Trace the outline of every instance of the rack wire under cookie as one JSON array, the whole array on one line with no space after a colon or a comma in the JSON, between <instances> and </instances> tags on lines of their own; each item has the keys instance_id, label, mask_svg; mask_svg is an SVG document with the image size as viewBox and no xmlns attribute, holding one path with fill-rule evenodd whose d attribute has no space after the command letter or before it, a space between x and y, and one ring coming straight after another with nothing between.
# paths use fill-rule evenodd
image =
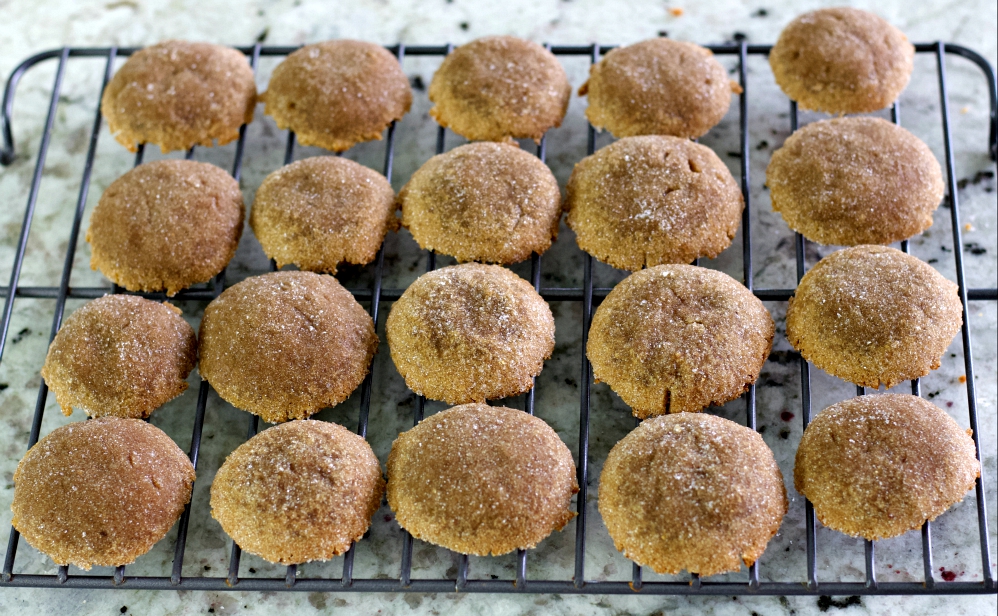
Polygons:
<instances>
[{"instance_id":1,"label":"rack wire under cookie","mask_svg":"<svg viewBox=\"0 0 998 616\"><path fill-rule=\"evenodd\" d=\"M54 575L18 573L15 566L20 534L12 528L0 580L0 587L103 588L336 592L340 591L528 593L771 595L944 594L998 593L992 569L983 476L977 480L975 493L981 564L980 581L946 581L938 578L933 567L931 522L921 528L923 580L879 583L876 573L875 542L865 541L865 581L819 580L815 514L809 502L805 502L806 570L791 581L761 582L759 572L766 560L751 565L746 582L702 580L695 574L678 581L643 581L642 568L634 564L630 582L586 579L586 528L589 478L591 367L583 351L579 368L578 493L575 523L574 574L570 579L536 579L526 574L531 551L518 551L513 579L473 578L468 556L459 556L456 575L439 579L413 579L413 538L404 532L396 577L387 579L354 577L354 547L345 556L339 578L300 576L295 566L288 567L285 577L240 577L240 548L232 544L226 576L182 576L192 507L189 503L179 522L171 572L161 576L128 576L123 565L111 575L71 575L65 565ZM6 299L0 321L0 358L8 341L14 303L18 297L55 300L51 337L59 330L67 300L95 298L120 289L109 287L71 287L70 282L102 124L99 105L94 118L59 286L23 286L19 283L65 75L76 58L106 58L101 91L108 84L117 59L135 52L134 48L66 48L40 53L22 62L9 77L2 104L3 144L0 160L7 165L15 158L11 126L14 93L24 73L50 59L58 63L18 241L9 285L0 289ZM961 56L981 68L988 82L990 110L989 154L996 155L996 91L994 70L984 58L968 48L940 42L916 45L916 52L934 57L939 86L947 180L947 203L951 217L955 275L964 309L962 339L969 419L979 460L982 456L967 305L970 300L998 301L998 288L968 288L965 280L963 247L951 131L945 55ZM784 302L794 293L790 288L756 288L753 281L752 210L750 200L750 151L747 112L751 89L745 65L749 55L766 56L772 46L739 42L708 47L717 55L737 57L737 75L743 91L738 98L741 186L746 205L742 220L742 265L744 285L762 300ZM541 257L535 254L530 261L530 282L548 302L578 302L582 308L582 346L584 350L593 308L611 289L594 286L592 257L583 255L582 287L541 287ZM368 302L377 328L383 303L397 300L405 289L384 287L385 251L382 247L371 267L373 280L369 287L349 289L359 301ZM201 381L193 419L190 459L197 467L210 385ZM209 302L226 287L224 271L211 283L182 291L172 299ZM366 438L375 376L373 368L359 390L358 432ZM446 56L453 46L396 46L389 48L403 64L407 56ZM812 417L809 364L800 358L801 414L805 427ZM613 47L597 46L548 46L556 56L588 56L592 63ZM39 388L27 447L38 442L48 391L43 381ZM242 48L255 71L262 56L286 56L298 47L256 46ZM384 139L384 174L391 180L396 146L396 127L392 124ZM756 389L753 385L745 395L745 425L756 429ZM796 280L806 272L805 239L795 234ZM236 147L232 175L240 179L246 143L244 125ZM284 159L285 165L294 159L295 135L289 132ZM524 396L524 410L534 413L535 389ZM446 129L437 129L436 153L444 151ZM423 418L425 400L417 397L413 421ZM589 125L587 155L596 149L596 132ZM797 128L797 106L791 102L789 117L791 131ZM250 414L247 438L257 432L258 418ZM537 145L537 156L546 159L546 137ZM426 255L427 270L436 268L435 254ZM911 392L920 396L920 382L911 381ZM891 109L891 119L898 123L898 104ZM143 161L144 148L138 148L135 165ZM161 300L163 294L143 294Z\"/></svg>"}]
</instances>

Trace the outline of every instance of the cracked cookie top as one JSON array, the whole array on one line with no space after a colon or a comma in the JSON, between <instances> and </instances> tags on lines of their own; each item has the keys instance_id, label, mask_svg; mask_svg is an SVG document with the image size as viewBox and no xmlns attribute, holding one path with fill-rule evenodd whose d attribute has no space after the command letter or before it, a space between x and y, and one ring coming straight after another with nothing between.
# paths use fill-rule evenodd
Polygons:
<instances>
[{"instance_id":1,"label":"cracked cookie top","mask_svg":"<svg viewBox=\"0 0 998 616\"><path fill-rule=\"evenodd\" d=\"M224 400L271 423L306 418L322 409L343 402L366 376L378 343L372 319L351 294L331 276L299 271L282 271L249 278L227 289L206 307L199 331L199 370Z\"/></svg>"},{"instance_id":2,"label":"cracked cookie top","mask_svg":"<svg viewBox=\"0 0 998 616\"><path fill-rule=\"evenodd\" d=\"M942 409L919 397L905 394L880 394L859 396L833 405L818 413L803 433L795 460L794 487L812 502L818 519L826 526L847 534L873 540L894 537L918 528L926 521L934 519L960 500L973 488L980 471L970 430L965 431Z\"/></svg>"},{"instance_id":3,"label":"cracked cookie top","mask_svg":"<svg viewBox=\"0 0 998 616\"><path fill-rule=\"evenodd\" d=\"M74 422L53 430L30 449L18 465L13 477L12 524L30 544L60 565L73 564L87 571L93 566L116 566L130 564L165 536L179 518L190 498L196 471L187 455L162 430L138 418L99 417L86 421Z\"/></svg>"},{"instance_id":4,"label":"cracked cookie top","mask_svg":"<svg viewBox=\"0 0 998 616\"><path fill-rule=\"evenodd\" d=\"M684 569L705 576L741 569L742 564L750 565L760 557L779 528L788 506L782 474L772 452L756 431L723 418L704 413L671 415L645 420L612 448L603 466L599 485L598 508L617 549L634 562L651 567L655 572L675 574Z\"/></svg>"},{"instance_id":5,"label":"cracked cookie top","mask_svg":"<svg viewBox=\"0 0 998 616\"><path fill-rule=\"evenodd\" d=\"M382 46L373 43L353 40L333 40L304 46L291 54L274 69L267 90L260 97L265 104L264 114L272 116L279 128L293 130L300 144L320 147L338 152L343 151L360 142L381 139L382 133L393 121L401 119L411 107L412 95L409 82L396 57Z\"/></svg>"},{"instance_id":6,"label":"cracked cookie top","mask_svg":"<svg viewBox=\"0 0 998 616\"><path fill-rule=\"evenodd\" d=\"M832 245L888 244L917 235L932 225L934 212L945 194L940 165L927 145L910 132L881 118L865 117L848 117L823 120L809 124L792 134L773 155L767 170L767 185L770 189L773 209L780 213L790 227L812 241Z\"/></svg>"},{"instance_id":7,"label":"cracked cookie top","mask_svg":"<svg viewBox=\"0 0 998 616\"><path fill-rule=\"evenodd\" d=\"M561 213L559 188L556 179L546 165L535 156L511 144L480 142L464 145L431 158L411 178L397 196L402 210L402 226L407 227L421 247L455 257L459 262L474 261L508 264L524 260L535 252L539 254L547 250L556 237Z\"/></svg>"},{"instance_id":8,"label":"cracked cookie top","mask_svg":"<svg viewBox=\"0 0 998 616\"><path fill-rule=\"evenodd\" d=\"M533 386L533 378L541 372L544 360L550 357L554 347L554 320L549 306L527 281L501 266L469 263L439 269L420 276L393 305L386 323L386 334L393 362L409 388L420 395L454 404L500 399L529 391Z\"/></svg>"},{"instance_id":9,"label":"cracked cookie top","mask_svg":"<svg viewBox=\"0 0 998 616\"><path fill-rule=\"evenodd\" d=\"M683 138L655 135L623 138L585 158L575 166L566 190L567 225L574 230L579 247L597 259L618 268L632 271L666 263L689 263L700 257L714 257L730 245L740 223L744 202L738 185L725 165L711 149Z\"/></svg>"},{"instance_id":10,"label":"cracked cookie top","mask_svg":"<svg viewBox=\"0 0 998 616\"><path fill-rule=\"evenodd\" d=\"M604 381L631 407L635 416L642 418L672 412L696 412L710 405L719 405L738 397L756 380L770 351L775 329L771 316L761 301L742 285L723 272L687 265L662 265L631 274L608 294L593 317L586 350L597 382Z\"/></svg>"},{"instance_id":11,"label":"cracked cookie top","mask_svg":"<svg viewBox=\"0 0 998 616\"><path fill-rule=\"evenodd\" d=\"M587 118L597 130L607 129L616 137L657 134L691 138L699 138L720 122L729 109L732 94L743 91L738 84L728 79L728 73L711 51L697 44L659 37L611 50L596 64L591 67L589 78L579 90L579 96L588 96Z\"/></svg>"},{"instance_id":12,"label":"cracked cookie top","mask_svg":"<svg viewBox=\"0 0 998 616\"><path fill-rule=\"evenodd\" d=\"M114 294L95 299L74 312L68 317L50 345L41 374L65 414L70 415L76 406L92 417L110 415L122 417L147 418L155 410L188 389L187 377L196 365L197 342L194 330L181 316L181 310L173 305L124 294Z\"/></svg>"},{"instance_id":13,"label":"cracked cookie top","mask_svg":"<svg viewBox=\"0 0 998 616\"><path fill-rule=\"evenodd\" d=\"M577 514L570 510L572 495L578 492L575 467L570 451L552 428L542 420L519 410L473 403L454 407L427 417L411 429L400 434L394 442L387 463L388 482L387 500L399 524L417 538L464 554L501 555L517 549L532 549L554 530L559 530Z\"/></svg>"},{"instance_id":14,"label":"cracked cookie top","mask_svg":"<svg viewBox=\"0 0 998 616\"><path fill-rule=\"evenodd\" d=\"M354 541L359 541L369 527L372 515L380 506L385 484L378 459L364 438L335 423L308 420L288 422L266 429L235 449L217 472L211 486L211 514L241 549L274 563L293 564L329 559L347 551Z\"/></svg>"},{"instance_id":15,"label":"cracked cookie top","mask_svg":"<svg viewBox=\"0 0 998 616\"><path fill-rule=\"evenodd\" d=\"M238 138L240 125L251 123L257 98L253 71L244 54L235 49L207 43L172 40L159 43L135 52L122 66L106 86L101 103L101 111L114 138L131 151L136 151L138 144L149 143L159 145L162 151L185 150L195 145L212 146L215 139L220 146Z\"/></svg>"},{"instance_id":16,"label":"cracked cookie top","mask_svg":"<svg viewBox=\"0 0 998 616\"><path fill-rule=\"evenodd\" d=\"M768 57L776 80L784 93L803 108L835 114L871 112L891 105L908 84L913 67L914 47L901 31L873 13L848 7L836 7L809 12L799 16L784 28Z\"/></svg>"},{"instance_id":17,"label":"cracked cookie top","mask_svg":"<svg viewBox=\"0 0 998 616\"><path fill-rule=\"evenodd\" d=\"M100 270L107 278L130 291L165 292L170 296L194 284L208 281L224 269L235 254L243 228L244 204L238 182L223 169L208 163L185 160L160 160L139 165L115 180L104 192L92 213L86 239L91 248L91 268Z\"/></svg>"},{"instance_id":18,"label":"cracked cookie top","mask_svg":"<svg viewBox=\"0 0 998 616\"><path fill-rule=\"evenodd\" d=\"M304 270L335 274L340 263L366 264L373 260L387 232L398 228L394 192L388 180L378 172L346 158L330 156L318 156L294 162L281 168L267 176L256 192L250 216L250 224L266 255L276 261L278 268L291 263Z\"/></svg>"},{"instance_id":19,"label":"cracked cookie top","mask_svg":"<svg viewBox=\"0 0 998 616\"><path fill-rule=\"evenodd\" d=\"M859 385L876 388L882 385L891 388L903 381L924 376L941 365L942 356L962 325L962 305L956 284L948 280L928 264L891 246L862 245L840 250L825 257L803 276L788 304L786 315L786 335L789 342L817 367L835 376Z\"/></svg>"},{"instance_id":20,"label":"cracked cookie top","mask_svg":"<svg viewBox=\"0 0 998 616\"><path fill-rule=\"evenodd\" d=\"M438 70L434 74L428 92L429 99L434 104L429 113L438 123L471 140L509 141L513 138L530 138L539 141L547 130L560 125L569 104L571 89L566 73L554 55L539 44L510 36L487 36L462 45L446 56Z\"/></svg>"}]
</instances>

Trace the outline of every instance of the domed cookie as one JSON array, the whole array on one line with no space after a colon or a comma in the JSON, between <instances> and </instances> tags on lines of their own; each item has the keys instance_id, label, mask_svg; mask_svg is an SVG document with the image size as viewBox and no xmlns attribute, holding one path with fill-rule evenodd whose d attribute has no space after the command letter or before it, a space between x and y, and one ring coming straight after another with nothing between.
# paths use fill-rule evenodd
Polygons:
<instances>
[{"instance_id":1,"label":"domed cookie","mask_svg":"<svg viewBox=\"0 0 998 616\"><path fill-rule=\"evenodd\" d=\"M55 429L32 447L18 465L14 476L13 525L31 545L60 565L72 564L86 570L93 566L116 566L129 564L163 538L181 515L190 498L195 472L190 460L164 432L143 420L114 417L101 417L87 421L77 422Z\"/></svg>"},{"instance_id":2,"label":"domed cookie","mask_svg":"<svg viewBox=\"0 0 998 616\"><path fill-rule=\"evenodd\" d=\"M659 573L677 574L683 569L704 576L739 570L743 562L749 566L761 557L769 540L777 533L788 506L782 475L770 449L757 432L726 419L707 414L676 414L647 419L614 446L607 458L600 477L598 504L601 516L617 549L626 557Z\"/></svg>"},{"instance_id":3,"label":"domed cookie","mask_svg":"<svg viewBox=\"0 0 998 616\"><path fill-rule=\"evenodd\" d=\"M266 103L264 113L273 117L278 127L294 131L299 144L316 146L335 151L343 151L360 142L381 139L382 132L394 121L401 119L411 108L412 95L408 80L395 56L384 48L373 43L351 40L332 40L306 46L292 53L274 69L267 90L260 98Z\"/></svg>"},{"instance_id":4,"label":"domed cookie","mask_svg":"<svg viewBox=\"0 0 998 616\"><path fill-rule=\"evenodd\" d=\"M720 122L728 110L732 93L741 93L741 87L729 79L725 69L708 49L692 43L662 38L656 38L612 50L599 62L591 67L589 79L579 90L579 96L588 96L587 118L597 130L607 129L616 137L659 134L688 138L699 138Z\"/></svg>"},{"instance_id":5,"label":"domed cookie","mask_svg":"<svg viewBox=\"0 0 998 616\"><path fill-rule=\"evenodd\" d=\"M642 418L665 413L696 412L710 405L719 405L738 397L756 380L770 351L775 329L772 318L760 300L741 284L722 272L688 265L663 265L633 273L621 282L607 295L593 317L586 350L596 382L606 382L632 409L634 416Z\"/></svg>"},{"instance_id":6,"label":"domed cookie","mask_svg":"<svg viewBox=\"0 0 998 616\"><path fill-rule=\"evenodd\" d=\"M740 189L727 168L709 148L680 138L664 136L644 136L621 139L585 158L576 165L567 186L565 205L568 226L574 230L579 247L597 259L615 267L632 271L665 263L689 263L701 256L715 257L730 245L740 223L744 202Z\"/></svg>"},{"instance_id":7,"label":"domed cookie","mask_svg":"<svg viewBox=\"0 0 998 616\"><path fill-rule=\"evenodd\" d=\"M788 97L796 101L801 108L836 114L871 112L891 105L907 85L913 68L914 47L901 31L873 13L846 7L837 7L813 11L799 16L784 28L769 55L769 61L777 83Z\"/></svg>"},{"instance_id":8,"label":"domed cookie","mask_svg":"<svg viewBox=\"0 0 998 616\"><path fill-rule=\"evenodd\" d=\"M794 295L789 300L786 316L786 334L789 341L806 359L822 370L858 385L876 388L882 384L889 389L903 381L923 376L940 366L940 358L962 325L962 306L956 286L919 259L889 247L864 245L840 250L824 258L802 278Z\"/></svg>"},{"instance_id":9,"label":"domed cookie","mask_svg":"<svg viewBox=\"0 0 998 616\"><path fill-rule=\"evenodd\" d=\"M546 131L561 124L569 103L571 88L564 70L553 54L537 43L509 36L490 36L477 39L461 46L445 57L432 79L428 92L429 100L435 104L428 112L438 123L471 140L504 141L513 138L530 138L539 141Z\"/></svg>"},{"instance_id":10,"label":"domed cookie","mask_svg":"<svg viewBox=\"0 0 998 616\"><path fill-rule=\"evenodd\" d=\"M241 549L274 563L293 564L329 559L346 552L354 541L359 541L370 525L371 518L380 506L385 484L378 459L364 438L335 423L307 420L287 422L262 431L231 453L218 471L211 486L212 516Z\"/></svg>"},{"instance_id":11,"label":"domed cookie","mask_svg":"<svg viewBox=\"0 0 998 616\"><path fill-rule=\"evenodd\" d=\"M464 145L432 158L419 169L400 192L398 200L402 209L402 222L422 248L453 256L459 261L482 261L508 264L524 260L534 252L543 253L556 237L561 213L561 196L557 181L547 166L536 157L510 144L481 142Z\"/></svg>"},{"instance_id":12,"label":"domed cookie","mask_svg":"<svg viewBox=\"0 0 998 616\"><path fill-rule=\"evenodd\" d=\"M825 526L847 534L873 540L890 538L921 527L925 521L935 519L973 488L980 471L972 438L943 410L918 397L904 394L885 394L860 396L832 405L817 415L804 431L796 456L794 475L794 487L812 502L817 517Z\"/></svg>"},{"instance_id":13,"label":"domed cookie","mask_svg":"<svg viewBox=\"0 0 998 616\"><path fill-rule=\"evenodd\" d=\"M533 378L541 372L544 360L550 357L554 347L554 320L550 308L530 284L515 274L499 266L470 263L443 268L420 276L393 305L386 323L386 335L393 362L409 388L420 395L454 404L500 399L529 391L533 386Z\"/></svg>"},{"instance_id":14,"label":"domed cookie","mask_svg":"<svg viewBox=\"0 0 998 616\"><path fill-rule=\"evenodd\" d=\"M533 548L553 531L560 529L576 515L570 509L572 495L578 492L575 467L570 452L553 429L540 419L518 410L481 404L465 404L431 415L409 430L400 434L393 444L387 465L388 480L387 500L399 524L416 538L462 553L484 556L505 554L514 550Z\"/></svg>"},{"instance_id":15,"label":"domed cookie","mask_svg":"<svg viewBox=\"0 0 998 616\"><path fill-rule=\"evenodd\" d=\"M185 150L195 145L212 146L215 139L221 146L238 138L240 126L252 122L256 101L255 76L244 54L232 48L207 43L172 40L160 43L137 51L124 63L105 88L101 102L101 111L114 138L131 151L137 151L137 144L148 143L159 145L162 151Z\"/></svg>"},{"instance_id":16,"label":"domed cookie","mask_svg":"<svg viewBox=\"0 0 998 616\"><path fill-rule=\"evenodd\" d=\"M331 156L320 156L297 161L268 175L257 190L250 216L250 224L266 255L276 261L278 267L293 263L300 269L335 274L339 263L366 264L373 260L388 230L397 229L395 194L387 178L372 170L348 159Z\"/></svg>"},{"instance_id":17,"label":"domed cookie","mask_svg":"<svg viewBox=\"0 0 998 616\"><path fill-rule=\"evenodd\" d=\"M795 132L773 155L767 170L767 181L774 210L781 213L790 228L819 243L851 246L861 244L888 244L917 235L932 225L932 216L944 195L944 185L940 166L929 148L910 132L883 119L868 117L849 117L814 122Z\"/></svg>"},{"instance_id":18,"label":"domed cookie","mask_svg":"<svg viewBox=\"0 0 998 616\"><path fill-rule=\"evenodd\" d=\"M194 331L181 316L181 310L174 306L127 295L106 295L90 302L69 316L51 343L41 373L66 416L72 414L74 405L93 417L111 415L121 417L143 418L187 389L186 379L196 364L197 342Z\"/></svg>"},{"instance_id":19,"label":"domed cookie","mask_svg":"<svg viewBox=\"0 0 998 616\"><path fill-rule=\"evenodd\" d=\"M271 423L306 418L322 409L344 401L366 376L379 342L372 319L349 292L332 277L302 271L280 271L246 279L227 289L206 307L199 331L199 370L224 400Z\"/></svg>"},{"instance_id":20,"label":"domed cookie","mask_svg":"<svg viewBox=\"0 0 998 616\"><path fill-rule=\"evenodd\" d=\"M162 160L139 165L116 180L105 190L92 214L86 237L91 246L91 269L98 269L113 282L131 291L164 292L171 296L193 284L208 281L224 269L235 253L243 228L244 205L238 182L222 169L210 164L184 160Z\"/></svg>"}]
</instances>

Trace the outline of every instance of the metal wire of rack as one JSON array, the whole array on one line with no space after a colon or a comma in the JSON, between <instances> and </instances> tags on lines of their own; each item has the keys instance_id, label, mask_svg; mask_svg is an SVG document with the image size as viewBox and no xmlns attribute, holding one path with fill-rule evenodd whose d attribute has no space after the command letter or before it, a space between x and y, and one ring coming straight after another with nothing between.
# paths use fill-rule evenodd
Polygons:
<instances>
[{"instance_id":1,"label":"metal wire of rack","mask_svg":"<svg viewBox=\"0 0 998 616\"><path fill-rule=\"evenodd\" d=\"M789 582L760 582L758 561L749 568L747 583L703 580L693 573L688 581L643 582L641 566L633 565L631 582L586 580L585 567L591 366L582 352L580 389L577 512L573 579L527 579L527 551L518 551L514 579L471 579L468 556L460 556L456 577L445 579L412 579L413 537L404 533L397 579L360 579L353 576L354 548L345 555L341 578L300 578L292 565L283 578L239 578L240 548L233 543L226 577L181 576L192 504L188 504L178 524L171 575L127 577L123 566L110 575L70 575L67 566L60 567L56 575L25 574L14 571L19 534L12 527L0 579L0 587L98 588L277 591L297 591L537 593L732 595L978 594L998 592L992 570L983 476L976 481L975 494L980 541L982 581L976 582L938 581L933 573L931 523L926 523L921 530L924 577L920 582L877 582L874 541L865 542L865 582L820 581L817 574L816 517L809 501L805 505L807 569L805 577ZM58 59L58 63L8 287L0 287L0 294L6 298L0 320L0 361L6 346L15 298L55 299L51 338L61 326L67 299L89 299L120 290L115 287L70 287L70 280L102 122L99 105L94 118L60 283L57 287L21 286L19 281L64 77L71 58L94 57L107 58L100 91L109 83L116 59L133 54L136 48L67 48L42 52L23 61L8 79L2 104L3 165L14 159L11 119L14 94L23 74L45 60ZM982 56L965 47L939 42L916 45L916 52L935 56L941 106L945 160L957 282L964 308L962 338L969 419L979 460L981 450L967 302L973 300L998 301L997 288L968 288L965 283L960 218L949 115L945 54L959 55L980 67L988 81L990 104L989 154L995 159L998 128L998 102L994 70ZM794 289L757 289L753 283L749 162L747 56L766 56L772 46L737 43L707 47L716 54L738 57L737 73L742 90L738 103L740 139L741 188L744 196L742 260L744 285L763 301L787 301ZM541 287L541 257L532 255L529 280L546 301L582 302L582 346L584 350L593 308L611 289L593 286L593 257L583 255L583 287ZM397 300L405 289L382 288L385 260L383 248L375 258L370 287L349 289L358 300L367 301L377 329L382 302ZM198 392L189 457L197 467L209 385L203 380ZM225 272L209 283L179 292L173 299L210 301L225 289ZM374 373L372 369L360 388L359 435L367 436ZM613 46L547 46L557 56L588 56L593 64ZM399 46L389 47L402 64L407 56L445 56L453 46ZM256 45L242 48L255 72L261 56L285 56L298 48ZM48 390L44 382L40 384L27 446L38 442ZM805 427L812 417L809 364L800 358L802 416ZM386 131L383 172L391 180L395 148L395 124ZM795 250L797 281L806 273L805 239L796 233ZM745 395L745 424L756 429L756 398L754 385ZM245 125L237 143L231 175L239 180L245 145ZM295 135L288 133L284 164L294 160ZM436 133L436 152L444 152L446 132L441 126ZM798 128L797 106L790 102L790 129ZM257 432L258 418L249 414L247 439ZM595 151L595 130L589 125L587 155ZM534 413L533 389L524 398L524 411ZM419 397L414 415L416 423L423 417L425 399ZM545 161L546 138L537 146L537 155ZM436 267L435 254L427 253L427 271ZM897 124L900 111L895 103L890 118ZM911 382L912 394L921 394L918 379ZM143 162L144 149L139 147L134 164ZM163 294L141 294L149 298L164 299Z\"/></svg>"}]
</instances>

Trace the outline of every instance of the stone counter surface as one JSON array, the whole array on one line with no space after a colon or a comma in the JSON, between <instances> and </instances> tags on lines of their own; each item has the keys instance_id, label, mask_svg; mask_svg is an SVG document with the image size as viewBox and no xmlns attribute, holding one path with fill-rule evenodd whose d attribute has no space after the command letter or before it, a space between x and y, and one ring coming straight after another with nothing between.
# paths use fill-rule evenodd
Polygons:
<instances>
[{"instance_id":1,"label":"stone counter surface","mask_svg":"<svg viewBox=\"0 0 998 616\"><path fill-rule=\"evenodd\" d=\"M751 43L772 43L793 16L828 3L761 0L699 2L560 0L451 1L185 0L0 0L0 73L4 78L27 55L62 46L141 46L174 37L228 44L296 45L334 38L357 38L385 44L456 44L487 34L505 33L556 44L629 43L659 35L706 44L733 40L739 32ZM418 614L818 614L995 614L996 597L710 597L206 592L14 589L0 586L0 614L269 614L273 613ZM98 96L103 60L97 59L69 63L20 285L57 286ZM947 60L967 279L970 287L995 287L998 275L994 165L987 157L987 90L980 70L960 58ZM804 581L804 501L792 488L793 456L801 435L799 372L783 333L784 302L768 302L778 327L773 354L758 382L758 423L784 474L791 503L782 528L760 561L763 581ZM755 283L760 288L791 288L795 280L792 234L770 207L763 181L769 156L789 134L788 106L762 56L748 61L751 196ZM18 298L0 373L0 541L9 527L13 472L26 447L55 302ZM209 396L183 575L225 575L230 542L208 513L208 489L218 465L244 439L248 414ZM18 158L0 171L0 284L7 285L56 65L51 61L27 73L16 95L13 126ZM971 47L995 64L998 8L985 0L922 2L883 0L854 4L877 11L917 42L944 40ZM614 550L595 506L600 469L609 449L634 426L627 408L604 384L592 389L587 580L630 580L631 564ZM581 305L554 301L558 347L537 381L537 411L577 454ZM996 560L996 337L996 302L970 303L992 562ZM408 57L403 67L414 85L415 105L398 126L393 184L397 190L433 152L436 125L429 117L425 89L440 59ZM981 570L975 502L972 494L933 524L936 579L980 580ZM376 360L369 440L383 463L396 433L411 426L415 401L393 367L384 340ZM918 55L911 84L901 97L901 121L944 159L934 57ZM262 178L282 164L285 136L259 108L247 136L242 186L248 207ZM397 577L402 533L385 506L375 516L370 536L358 545L355 577ZM573 96L564 125L548 135L548 162L562 186L586 148L585 100ZM922 381L923 393L968 426L962 348L957 337L938 370ZM819 527L819 580L863 581L862 542ZM917 532L877 544L878 577L882 582L922 580L921 543ZM530 552L527 579L571 579L575 522ZM542 286L582 286L582 256L565 227L543 261ZM386 288L405 287L426 267L414 240L404 231L386 239ZM131 166L133 158L104 129L101 134L84 223L103 190ZM949 210L939 208L932 229L912 241L912 252L955 279ZM190 390L151 417L185 449L189 448L198 377L195 372ZM413 578L452 578L458 564L450 552L416 541ZM703 139L738 175L738 113L735 103L726 118ZM248 228L227 277L230 283L268 269L259 245ZM165 575L172 561L174 531L126 571L130 575ZM853 387L812 368L814 410L854 395ZM514 557L471 558L472 578L513 578ZM108 282L89 268L89 247L80 239L72 279L73 286L102 286ZM53 574L57 567L22 541L16 571ZM730 249L706 264L741 278L741 231ZM359 395L318 417L356 428ZM357 145L346 156L381 170L384 143ZM233 145L198 150L195 157L230 169L235 149ZM284 570L244 555L241 576L284 576ZM300 566L300 575L339 577L343 560ZM368 286L372 269L347 266L338 277L348 286ZM84 416L62 417L50 395L41 434ZM586 80L587 58L561 58L574 87ZM598 263L593 272L597 286L610 286L623 274ZM709 411L744 422L743 400ZM203 302L177 302L193 326L199 323ZM278 59L263 59L256 79L262 92ZM832 249L811 246L809 265ZM296 159L324 153L314 148L298 148ZM449 132L448 149L464 141ZM645 580L678 579L646 572ZM146 161L163 157L150 147ZM381 334L389 302L380 313ZM802 123L821 117L805 112ZM744 570L727 579L746 580ZM530 266L512 268L525 276ZM604 133L596 146L611 142ZM428 413L444 408L431 402Z\"/></svg>"}]
</instances>

